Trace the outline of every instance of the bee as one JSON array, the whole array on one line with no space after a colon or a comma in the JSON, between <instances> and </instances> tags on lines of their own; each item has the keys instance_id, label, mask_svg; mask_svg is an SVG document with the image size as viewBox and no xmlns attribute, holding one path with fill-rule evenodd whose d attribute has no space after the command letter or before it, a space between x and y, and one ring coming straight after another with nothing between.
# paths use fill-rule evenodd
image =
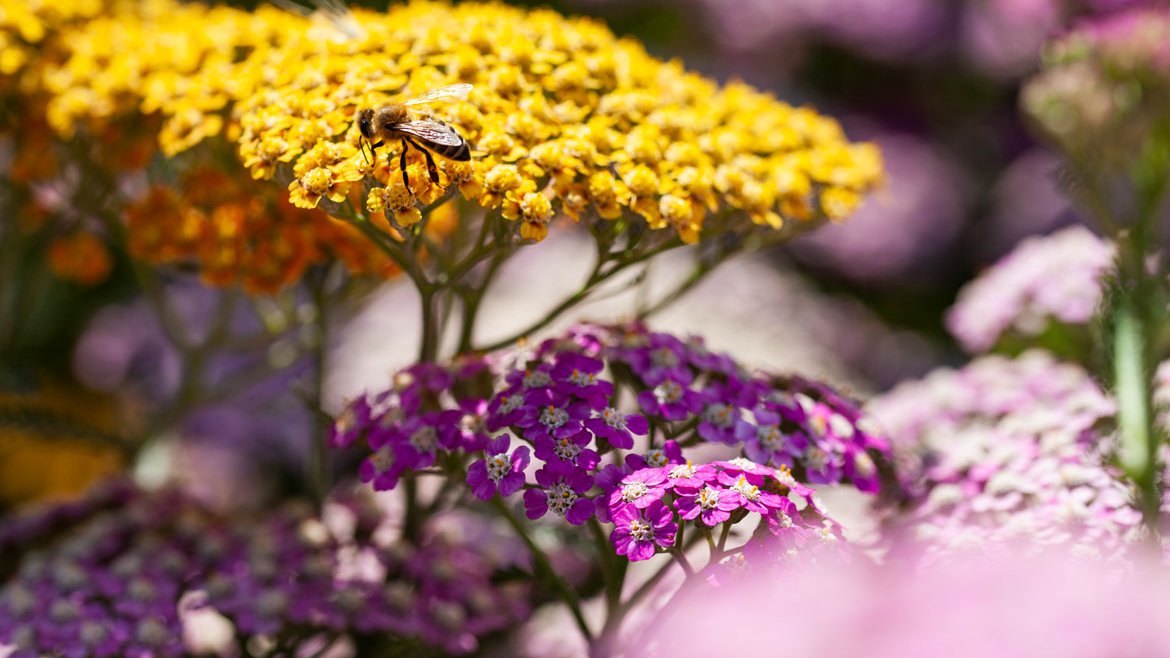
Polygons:
<instances>
[{"instance_id":1,"label":"bee","mask_svg":"<svg viewBox=\"0 0 1170 658\"><path fill-rule=\"evenodd\" d=\"M399 159L404 184L409 190L409 181L406 169L406 156L408 147L413 147L424 154L430 179L434 184L439 182L438 171L431 153L456 161L470 161L470 147L464 139L454 128L436 119L413 117L409 108L433 103L456 101L466 98L472 88L471 84L461 83L439 88L402 102L388 103L378 107L360 110L355 119L362 137L369 144L370 154L376 158L375 149L388 141L401 140L402 148ZM366 149L363 142L362 150L364 155Z\"/></svg>"}]
</instances>

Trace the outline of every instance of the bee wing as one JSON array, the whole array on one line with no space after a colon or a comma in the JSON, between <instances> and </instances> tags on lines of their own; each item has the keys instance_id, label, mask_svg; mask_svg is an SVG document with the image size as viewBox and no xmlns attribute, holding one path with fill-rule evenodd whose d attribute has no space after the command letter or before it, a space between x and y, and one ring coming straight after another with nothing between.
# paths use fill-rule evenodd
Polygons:
<instances>
[{"instance_id":1,"label":"bee wing","mask_svg":"<svg viewBox=\"0 0 1170 658\"><path fill-rule=\"evenodd\" d=\"M450 126L435 121L425 120L419 120L395 124L393 130L414 136L424 141L444 146L460 146L465 140Z\"/></svg>"},{"instance_id":2,"label":"bee wing","mask_svg":"<svg viewBox=\"0 0 1170 658\"><path fill-rule=\"evenodd\" d=\"M414 98L407 100L403 104L407 106L413 106L446 101L456 101L465 99L473 87L473 85L466 83L458 83L432 90Z\"/></svg>"},{"instance_id":3,"label":"bee wing","mask_svg":"<svg viewBox=\"0 0 1170 658\"><path fill-rule=\"evenodd\" d=\"M338 43L346 41L359 39L365 37L365 31L348 8L343 0L307 0L315 9L302 5L299 0L271 0L274 5L288 12L293 13L311 20L315 26L323 27L331 31L330 39Z\"/></svg>"}]
</instances>

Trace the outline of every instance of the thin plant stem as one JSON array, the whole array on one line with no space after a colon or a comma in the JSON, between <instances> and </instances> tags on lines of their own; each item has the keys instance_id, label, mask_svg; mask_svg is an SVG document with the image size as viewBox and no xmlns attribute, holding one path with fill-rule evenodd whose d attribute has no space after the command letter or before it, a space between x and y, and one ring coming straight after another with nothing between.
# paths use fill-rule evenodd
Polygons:
<instances>
[{"instance_id":1,"label":"thin plant stem","mask_svg":"<svg viewBox=\"0 0 1170 658\"><path fill-rule=\"evenodd\" d=\"M551 309L540 319L512 335L485 346L478 347L477 351L491 352L512 345L524 338L547 327L561 317L564 313L585 301L593 294L599 285L629 267L645 261L663 252L678 246L677 240L672 239L660 246L642 253L623 257L612 258L613 254L600 252L587 279L578 290L565 298ZM612 266L606 268L607 263Z\"/></svg>"},{"instance_id":2,"label":"thin plant stem","mask_svg":"<svg viewBox=\"0 0 1170 658\"><path fill-rule=\"evenodd\" d=\"M496 495L491 502L493 507L512 527L530 551L539 577L543 578L558 594L569 609L578 628L588 645L593 646L595 640L581 609L579 598L574 590L561 577L554 569L545 553L536 544L521 521L500 497Z\"/></svg>"},{"instance_id":3,"label":"thin plant stem","mask_svg":"<svg viewBox=\"0 0 1170 658\"><path fill-rule=\"evenodd\" d=\"M321 409L327 364L327 354L329 335L327 304L328 296L325 289L328 272L322 271L311 277L309 284L314 310L315 343L312 347L312 378L309 401L313 408L312 431L308 469L308 474L311 490L318 503L323 502L329 486L328 453L326 443L327 426L325 420L317 411Z\"/></svg>"},{"instance_id":4,"label":"thin plant stem","mask_svg":"<svg viewBox=\"0 0 1170 658\"><path fill-rule=\"evenodd\" d=\"M511 254L510 250L498 252L489 262L486 270L478 286L463 296L463 314L461 321L458 349L458 353L464 353L472 350L475 326L479 311L486 293L499 269Z\"/></svg>"}]
</instances>

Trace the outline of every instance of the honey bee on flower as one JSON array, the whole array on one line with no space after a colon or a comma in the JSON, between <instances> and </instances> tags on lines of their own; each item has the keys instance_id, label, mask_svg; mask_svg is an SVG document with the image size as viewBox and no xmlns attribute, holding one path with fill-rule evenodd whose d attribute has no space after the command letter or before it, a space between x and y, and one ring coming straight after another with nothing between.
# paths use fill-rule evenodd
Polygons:
<instances>
[{"instance_id":1,"label":"honey bee on flower","mask_svg":"<svg viewBox=\"0 0 1170 658\"><path fill-rule=\"evenodd\" d=\"M402 145L399 161L404 187L410 188L406 162L408 148L413 147L423 153L431 182L437 184L439 180L438 171L431 153L456 161L470 161L470 148L465 139L451 126L434 118L416 118L409 108L429 104L462 100L467 97L472 88L471 84L461 83L439 88L402 102L387 103L376 108L367 108L359 111L356 116L357 125L364 140L368 141L371 154L387 141L400 140Z\"/></svg>"}]
</instances>

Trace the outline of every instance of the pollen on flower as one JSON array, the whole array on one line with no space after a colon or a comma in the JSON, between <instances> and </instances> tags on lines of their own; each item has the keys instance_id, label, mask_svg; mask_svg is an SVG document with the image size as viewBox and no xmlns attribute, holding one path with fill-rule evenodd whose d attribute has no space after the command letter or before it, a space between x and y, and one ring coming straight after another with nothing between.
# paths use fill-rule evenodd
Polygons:
<instances>
[{"instance_id":1,"label":"pollen on flower","mask_svg":"<svg viewBox=\"0 0 1170 658\"><path fill-rule=\"evenodd\" d=\"M779 451L784 446L784 438L782 433L777 425L761 425L756 430L756 436L759 443L766 451L773 452Z\"/></svg>"},{"instance_id":2,"label":"pollen on flower","mask_svg":"<svg viewBox=\"0 0 1170 658\"><path fill-rule=\"evenodd\" d=\"M734 423L735 419L734 414L736 410L729 405L721 403L715 403L708 406L703 413L704 420L721 427L729 427Z\"/></svg>"},{"instance_id":3,"label":"pollen on flower","mask_svg":"<svg viewBox=\"0 0 1170 658\"><path fill-rule=\"evenodd\" d=\"M704 486L696 498L696 502L703 511L715 509L718 505L720 497L720 491L709 486Z\"/></svg>"},{"instance_id":4,"label":"pollen on flower","mask_svg":"<svg viewBox=\"0 0 1170 658\"><path fill-rule=\"evenodd\" d=\"M696 470L693 464L689 461L685 464L681 464L674 467L669 472L668 477L672 479L687 479L695 477Z\"/></svg>"},{"instance_id":5,"label":"pollen on flower","mask_svg":"<svg viewBox=\"0 0 1170 658\"><path fill-rule=\"evenodd\" d=\"M630 521L628 525L630 536L637 541L650 541L654 539L653 525L640 518L635 518Z\"/></svg>"},{"instance_id":6,"label":"pollen on flower","mask_svg":"<svg viewBox=\"0 0 1170 658\"><path fill-rule=\"evenodd\" d=\"M569 486L563 483L557 483L547 489L546 494L547 503L550 510L562 516L566 515L576 502L578 497L576 492Z\"/></svg>"},{"instance_id":7,"label":"pollen on flower","mask_svg":"<svg viewBox=\"0 0 1170 658\"><path fill-rule=\"evenodd\" d=\"M624 414L612 407L606 407L601 413L601 417L609 427L616 429L623 430L627 428L627 422Z\"/></svg>"},{"instance_id":8,"label":"pollen on flower","mask_svg":"<svg viewBox=\"0 0 1170 658\"><path fill-rule=\"evenodd\" d=\"M554 446L554 452L558 457L567 461L574 461L583 448L570 438L563 438L555 441Z\"/></svg>"},{"instance_id":9,"label":"pollen on flower","mask_svg":"<svg viewBox=\"0 0 1170 658\"><path fill-rule=\"evenodd\" d=\"M684 396L684 389L677 383L671 380L667 380L654 389L654 394L659 403L673 403L679 401Z\"/></svg>"},{"instance_id":10,"label":"pollen on flower","mask_svg":"<svg viewBox=\"0 0 1170 658\"><path fill-rule=\"evenodd\" d=\"M624 502L632 502L645 495L649 492L649 488L645 482L635 481L623 485L621 491L621 497Z\"/></svg>"},{"instance_id":11,"label":"pollen on flower","mask_svg":"<svg viewBox=\"0 0 1170 658\"><path fill-rule=\"evenodd\" d=\"M492 481L497 483L510 473L512 465L510 460L507 455L503 454L490 456L486 461L487 474Z\"/></svg>"},{"instance_id":12,"label":"pollen on flower","mask_svg":"<svg viewBox=\"0 0 1170 658\"><path fill-rule=\"evenodd\" d=\"M569 419L569 414L566 410L551 405L549 405L540 411L540 423L551 429L554 429L563 426Z\"/></svg>"},{"instance_id":13,"label":"pollen on flower","mask_svg":"<svg viewBox=\"0 0 1170 658\"><path fill-rule=\"evenodd\" d=\"M731 489L739 493L750 501L754 501L758 499L760 495L760 491L758 487L749 483L744 475L740 475Z\"/></svg>"},{"instance_id":14,"label":"pollen on flower","mask_svg":"<svg viewBox=\"0 0 1170 658\"><path fill-rule=\"evenodd\" d=\"M668 458L664 450L660 448L655 448L646 452L643 457L648 466L656 468L664 466L668 463Z\"/></svg>"}]
</instances>

